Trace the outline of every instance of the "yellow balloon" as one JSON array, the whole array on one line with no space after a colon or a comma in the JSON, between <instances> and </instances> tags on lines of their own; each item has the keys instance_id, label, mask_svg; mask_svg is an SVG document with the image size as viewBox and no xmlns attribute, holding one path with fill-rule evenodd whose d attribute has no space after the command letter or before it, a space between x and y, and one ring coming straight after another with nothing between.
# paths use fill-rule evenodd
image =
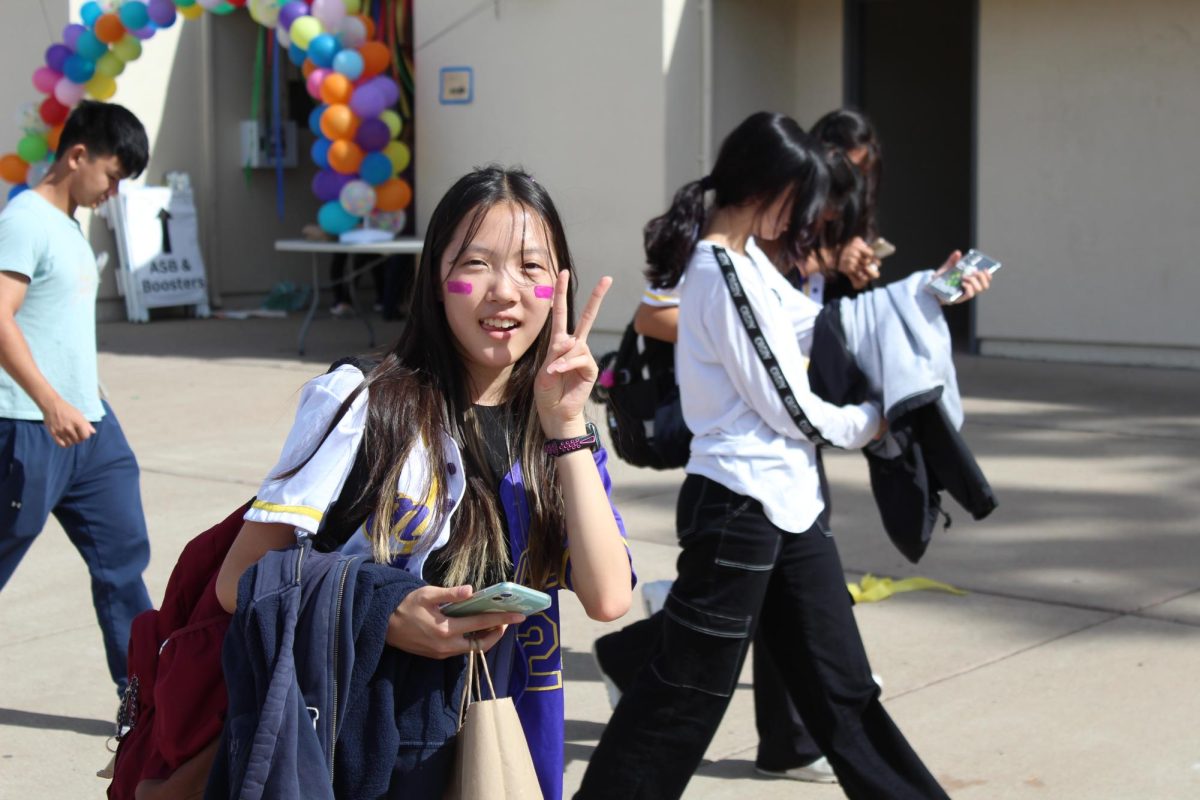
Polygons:
<instances>
[{"instance_id":1,"label":"yellow balloon","mask_svg":"<svg viewBox=\"0 0 1200 800\"><path fill-rule=\"evenodd\" d=\"M403 123L399 114L392 110L386 110L380 113L379 118L388 126L390 133L390 138L395 139L400 136L403 129Z\"/></svg>"},{"instance_id":2,"label":"yellow balloon","mask_svg":"<svg viewBox=\"0 0 1200 800\"><path fill-rule=\"evenodd\" d=\"M97 74L84 85L90 95L96 99L101 101L105 101L111 98L115 93L117 88L115 80L111 77L101 74Z\"/></svg>"},{"instance_id":3,"label":"yellow balloon","mask_svg":"<svg viewBox=\"0 0 1200 800\"><path fill-rule=\"evenodd\" d=\"M383 153L391 160L395 173L399 174L409 166L411 159L411 152L407 145L402 142L396 141L392 141L384 148Z\"/></svg>"},{"instance_id":4,"label":"yellow balloon","mask_svg":"<svg viewBox=\"0 0 1200 800\"><path fill-rule=\"evenodd\" d=\"M301 16L294 20L288 32L292 43L296 45L303 50L307 50L312 39L324 32L323 24L316 18L311 16Z\"/></svg>"},{"instance_id":5,"label":"yellow balloon","mask_svg":"<svg viewBox=\"0 0 1200 800\"><path fill-rule=\"evenodd\" d=\"M361 4L360 0L343 0L348 15L358 14L361 9Z\"/></svg>"},{"instance_id":6,"label":"yellow balloon","mask_svg":"<svg viewBox=\"0 0 1200 800\"><path fill-rule=\"evenodd\" d=\"M200 18L203 14L204 8L198 4L195 4L177 8L178 13L187 20L192 21Z\"/></svg>"},{"instance_id":7,"label":"yellow balloon","mask_svg":"<svg viewBox=\"0 0 1200 800\"><path fill-rule=\"evenodd\" d=\"M96 62L95 74L101 75L105 75L112 78L119 76L125 68L125 62L117 55L111 51L102 55Z\"/></svg>"},{"instance_id":8,"label":"yellow balloon","mask_svg":"<svg viewBox=\"0 0 1200 800\"><path fill-rule=\"evenodd\" d=\"M140 57L142 53L142 46L140 41L133 34L128 34L112 46L112 53L123 62L128 63L133 61Z\"/></svg>"}]
</instances>

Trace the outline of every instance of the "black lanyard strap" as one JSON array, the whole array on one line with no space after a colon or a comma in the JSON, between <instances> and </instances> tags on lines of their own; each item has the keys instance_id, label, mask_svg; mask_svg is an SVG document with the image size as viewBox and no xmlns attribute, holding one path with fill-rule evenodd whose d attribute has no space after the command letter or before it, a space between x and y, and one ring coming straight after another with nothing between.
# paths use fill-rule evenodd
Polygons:
<instances>
[{"instance_id":1,"label":"black lanyard strap","mask_svg":"<svg viewBox=\"0 0 1200 800\"><path fill-rule=\"evenodd\" d=\"M766 369L788 414L803 435L816 445L824 446L831 445L809 420L797 399L757 320L755 313L749 303L732 261L724 248L714 246L713 251L740 319L762 364Z\"/></svg>"}]
</instances>

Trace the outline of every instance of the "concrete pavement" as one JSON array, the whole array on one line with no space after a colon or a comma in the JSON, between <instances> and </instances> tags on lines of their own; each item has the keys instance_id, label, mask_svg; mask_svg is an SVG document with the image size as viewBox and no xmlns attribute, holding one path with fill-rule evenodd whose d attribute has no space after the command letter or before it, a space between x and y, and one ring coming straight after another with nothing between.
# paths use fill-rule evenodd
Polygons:
<instances>
[{"instance_id":1,"label":"concrete pavement","mask_svg":"<svg viewBox=\"0 0 1200 800\"><path fill-rule=\"evenodd\" d=\"M855 453L828 457L835 509L834 526L849 580L868 573L898 577L925 575L969 590L964 597L922 591L859 607L856 613L888 708L937 776L955 798L1176 799L1200 797L1200 697L1194 680L1200 664L1200 437L1200 373L963 358L959 373L968 416L966 435L1002 501L994 516L978 524L948 503L955 523L938 534L924 562L913 568L887 543L866 485L865 461ZM293 350L298 319L277 321L182 321L100 326L102 380L143 467L143 494L155 550L146 581L157 601L182 544L248 497L274 461L289 426L300 384L336 357L364 347L365 331L354 321L318 320L304 361ZM107 759L104 744L115 708L82 562L52 521L0 598L0 798L100 797L106 785L92 775ZM841 797L838 788L760 779L753 772L755 738L748 672L688 798ZM673 577L674 499L683 475L636 470L617 462L613 474L641 580ZM593 639L610 628L585 618L576 602L565 600L563 629L567 691L567 787L575 788L609 712L589 651Z\"/></svg>"}]
</instances>

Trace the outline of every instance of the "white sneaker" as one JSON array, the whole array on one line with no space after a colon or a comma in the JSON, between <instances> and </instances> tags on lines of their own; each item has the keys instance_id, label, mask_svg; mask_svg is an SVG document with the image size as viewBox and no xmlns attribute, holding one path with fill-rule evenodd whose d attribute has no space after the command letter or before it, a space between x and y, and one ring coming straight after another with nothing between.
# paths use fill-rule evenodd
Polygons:
<instances>
[{"instance_id":1,"label":"white sneaker","mask_svg":"<svg viewBox=\"0 0 1200 800\"><path fill-rule=\"evenodd\" d=\"M611 678L607 675L599 658L594 642L591 651L598 673L606 690L611 709L615 710L622 696L622 692Z\"/></svg>"},{"instance_id":2,"label":"white sneaker","mask_svg":"<svg viewBox=\"0 0 1200 800\"><path fill-rule=\"evenodd\" d=\"M755 768L756 772L765 777L790 779L800 781L818 783L837 783L837 778L831 766L825 757L821 757L807 765L780 771L767 770L757 766Z\"/></svg>"},{"instance_id":3,"label":"white sneaker","mask_svg":"<svg viewBox=\"0 0 1200 800\"><path fill-rule=\"evenodd\" d=\"M663 608L666 599L673 584L673 580L659 580L646 583L642 585L642 599L647 618L652 616Z\"/></svg>"}]
</instances>

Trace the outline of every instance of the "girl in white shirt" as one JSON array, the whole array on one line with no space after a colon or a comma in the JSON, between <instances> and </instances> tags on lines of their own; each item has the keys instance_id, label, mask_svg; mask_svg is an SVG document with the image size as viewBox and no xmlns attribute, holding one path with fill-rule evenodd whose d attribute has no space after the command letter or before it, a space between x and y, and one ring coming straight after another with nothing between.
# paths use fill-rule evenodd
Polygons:
<instances>
[{"instance_id":1,"label":"girl in white shirt","mask_svg":"<svg viewBox=\"0 0 1200 800\"><path fill-rule=\"evenodd\" d=\"M573 326L573 268L562 225L546 190L525 173L492 167L463 176L439 203L429 222L408 323L400 339L368 375L346 365L308 382L280 463L263 484L217 577L217 596L227 611L236 607L238 578L269 549L289 546L299 536L316 536L316 546L361 552L423 578L429 585L413 590L390 615L387 644L413 655L438 659L463 655L474 645L506 653L497 690L512 696L526 733L544 797L561 798L564 718L557 589L573 589L590 618L607 621L623 616L630 603L633 577L620 519L609 502L610 484L593 426L584 419L584 406L598 372L586 340L611 279L603 277ZM552 607L529 617L496 613L450 618L440 608L498 580L513 580L551 594ZM366 475L358 492L341 492L357 460Z\"/></svg>"},{"instance_id":2,"label":"girl in white shirt","mask_svg":"<svg viewBox=\"0 0 1200 800\"><path fill-rule=\"evenodd\" d=\"M756 628L761 625L776 664L785 666L788 693L851 798L942 798L947 797L883 709L853 617L836 546L819 519L823 504L815 463L815 442L859 448L881 432L881 415L873 406L835 407L817 398L808 387L801 350L820 306L794 290L755 244L755 239L779 240L782 252L799 262L810 248L829 181L820 154L793 119L763 111L746 119L723 143L711 175L681 188L667 213L647 224L645 238L652 285L674 287L687 271L680 304L676 365L686 423L695 435L676 512L681 549L676 580L666 601L660 650L625 692L590 762L577 798L661 799L681 796L724 714ZM749 306L739 310L733 294L743 295ZM706 210L704 196L714 190L714 205Z\"/></svg>"}]
</instances>

